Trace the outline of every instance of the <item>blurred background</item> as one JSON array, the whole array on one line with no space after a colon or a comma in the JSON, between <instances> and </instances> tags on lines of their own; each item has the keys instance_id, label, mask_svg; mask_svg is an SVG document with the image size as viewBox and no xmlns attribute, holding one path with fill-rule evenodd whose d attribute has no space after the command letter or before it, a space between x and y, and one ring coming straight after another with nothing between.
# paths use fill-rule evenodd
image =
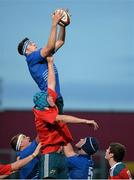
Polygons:
<instances>
[{"instance_id":1,"label":"blurred background","mask_svg":"<svg viewBox=\"0 0 134 180\"><path fill-rule=\"evenodd\" d=\"M98 131L94 132L91 128L79 125L69 125L74 138L74 143L80 138L89 135L97 137L100 143L100 150L95 157L96 166L95 171L95 178L107 178L108 166L104 159L105 150L111 142L119 142L125 145L127 150L125 161L132 173L134 173L134 158L133 154L134 146L132 142L134 135L134 44L134 0L41 0L0 0L0 16L1 20L0 35L1 42L0 47L0 64L0 125L0 134L1 138L0 145L0 161L4 163L14 160L15 156L9 145L10 138L20 132L22 132L34 138L36 134L34 123L34 117L32 111L33 104L32 99L33 94L38 91L38 87L32 79L28 70L24 57L19 55L17 51L17 45L24 37L28 37L32 40L37 43L38 47L42 47L47 42L51 26L51 15L56 8L68 8L71 14L71 23L67 28L66 41L63 47L59 50L55 56L55 63L59 70L61 86L61 91L64 98L64 106L65 114L68 114L91 119L95 119L98 123L100 127Z\"/></svg>"}]
</instances>

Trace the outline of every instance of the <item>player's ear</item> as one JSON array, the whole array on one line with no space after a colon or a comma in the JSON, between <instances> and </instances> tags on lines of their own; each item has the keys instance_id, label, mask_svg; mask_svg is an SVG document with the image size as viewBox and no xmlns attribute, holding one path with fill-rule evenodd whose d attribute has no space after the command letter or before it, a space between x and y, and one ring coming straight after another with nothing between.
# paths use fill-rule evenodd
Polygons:
<instances>
[{"instance_id":1,"label":"player's ear","mask_svg":"<svg viewBox=\"0 0 134 180\"><path fill-rule=\"evenodd\" d=\"M114 154L112 153L108 153L110 154L110 158L113 158Z\"/></svg>"}]
</instances>

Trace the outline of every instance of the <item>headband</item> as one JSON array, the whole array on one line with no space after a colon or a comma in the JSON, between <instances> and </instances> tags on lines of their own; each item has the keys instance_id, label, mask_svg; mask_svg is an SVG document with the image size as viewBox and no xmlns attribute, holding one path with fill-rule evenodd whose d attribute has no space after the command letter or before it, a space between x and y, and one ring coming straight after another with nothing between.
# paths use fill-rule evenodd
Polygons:
<instances>
[{"instance_id":1,"label":"headband","mask_svg":"<svg viewBox=\"0 0 134 180\"><path fill-rule=\"evenodd\" d=\"M22 51L23 55L26 55L26 51L27 47L31 41L29 39L26 41L25 42L23 46Z\"/></svg>"},{"instance_id":2,"label":"headband","mask_svg":"<svg viewBox=\"0 0 134 180\"><path fill-rule=\"evenodd\" d=\"M23 139L24 135L22 134L20 134L17 141L16 146L16 151L19 151L22 139Z\"/></svg>"}]
</instances>

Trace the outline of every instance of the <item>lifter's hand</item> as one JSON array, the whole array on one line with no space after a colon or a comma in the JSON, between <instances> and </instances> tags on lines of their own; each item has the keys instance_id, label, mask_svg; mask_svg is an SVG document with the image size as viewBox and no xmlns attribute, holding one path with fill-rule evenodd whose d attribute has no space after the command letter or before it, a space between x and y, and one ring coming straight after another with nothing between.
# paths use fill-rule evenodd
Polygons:
<instances>
[{"instance_id":1,"label":"lifter's hand","mask_svg":"<svg viewBox=\"0 0 134 180\"><path fill-rule=\"evenodd\" d=\"M46 58L48 63L53 63L54 59L53 56L47 56Z\"/></svg>"},{"instance_id":2,"label":"lifter's hand","mask_svg":"<svg viewBox=\"0 0 134 180\"><path fill-rule=\"evenodd\" d=\"M39 143L36 148L34 152L33 151L33 156L37 157L36 156L40 153L41 146L42 147L41 143Z\"/></svg>"}]
</instances>

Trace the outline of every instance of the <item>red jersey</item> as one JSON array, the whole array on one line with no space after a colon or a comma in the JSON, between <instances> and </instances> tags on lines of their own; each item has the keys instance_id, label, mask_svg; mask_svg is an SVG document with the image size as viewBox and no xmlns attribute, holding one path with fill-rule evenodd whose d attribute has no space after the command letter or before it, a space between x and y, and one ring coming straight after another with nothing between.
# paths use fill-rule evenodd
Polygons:
<instances>
[{"instance_id":1,"label":"red jersey","mask_svg":"<svg viewBox=\"0 0 134 180\"><path fill-rule=\"evenodd\" d=\"M124 163L120 162L118 163L117 163L111 168L110 169L110 174L109 179L132 179L130 172L127 168Z\"/></svg>"},{"instance_id":2,"label":"red jersey","mask_svg":"<svg viewBox=\"0 0 134 180\"><path fill-rule=\"evenodd\" d=\"M39 138L42 145L43 145L42 150L42 154L48 154L46 153L56 152L60 147L60 146L68 143L72 141L72 136L66 124L67 123L60 122L56 122L55 120L58 113L58 109L55 105L55 107L50 107L47 111L46 109L42 110L38 110L34 108L33 107L33 111L35 116L35 123ZM53 97L54 101L56 100L56 92L55 92L50 89L48 89L48 93Z\"/></svg>"},{"instance_id":3,"label":"red jersey","mask_svg":"<svg viewBox=\"0 0 134 180\"><path fill-rule=\"evenodd\" d=\"M11 173L11 165L9 164L6 165L0 164L0 175L10 175Z\"/></svg>"}]
</instances>

